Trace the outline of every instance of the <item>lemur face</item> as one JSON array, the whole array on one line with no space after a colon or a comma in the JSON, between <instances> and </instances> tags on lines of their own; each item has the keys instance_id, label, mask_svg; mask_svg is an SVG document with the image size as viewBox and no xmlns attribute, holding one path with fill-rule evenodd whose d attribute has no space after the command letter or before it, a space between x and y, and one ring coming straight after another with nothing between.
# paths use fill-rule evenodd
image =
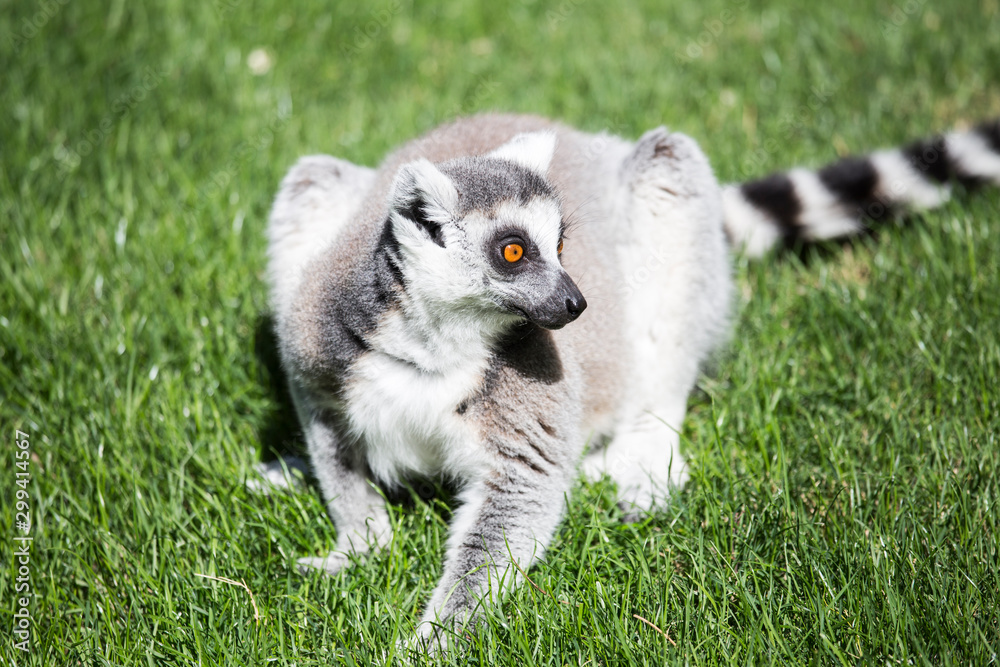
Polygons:
<instances>
[{"instance_id":1,"label":"lemur face","mask_svg":"<svg viewBox=\"0 0 1000 667\"><path fill-rule=\"evenodd\" d=\"M526 319L546 329L558 329L577 318L586 307L586 300L561 265L564 224L559 203L543 176L551 157L555 139L551 134L520 135L487 156L457 160L435 166L424 159L401 167L390 201L390 218L398 249L397 260L408 293L445 317L467 311L492 321Z\"/></svg>"},{"instance_id":2,"label":"lemur face","mask_svg":"<svg viewBox=\"0 0 1000 667\"><path fill-rule=\"evenodd\" d=\"M513 201L504 202L491 211L476 211L466 217L469 242L468 263L474 263L493 302L504 311L524 318L544 328L557 329L576 319L586 307L586 301L573 281L562 267L560 257L564 243L563 238L564 225L558 202L548 197L538 196L523 204Z\"/></svg>"}]
</instances>

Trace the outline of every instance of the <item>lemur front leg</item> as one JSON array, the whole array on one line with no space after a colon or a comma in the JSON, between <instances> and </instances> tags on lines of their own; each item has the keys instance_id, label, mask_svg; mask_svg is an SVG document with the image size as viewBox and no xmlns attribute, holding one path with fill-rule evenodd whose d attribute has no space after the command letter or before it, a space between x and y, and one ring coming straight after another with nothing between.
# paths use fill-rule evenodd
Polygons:
<instances>
[{"instance_id":1,"label":"lemur front leg","mask_svg":"<svg viewBox=\"0 0 1000 667\"><path fill-rule=\"evenodd\" d=\"M484 444L492 460L484 474L470 483L460 494L461 505L456 512L448 542L443 574L424 613L417 634L418 642L430 642L429 650L440 648L448 631L458 631L475 624L480 603L514 587L548 546L559 523L574 476L575 455L572 444L563 440L561 433L543 419L488 436Z\"/></svg>"},{"instance_id":2,"label":"lemur front leg","mask_svg":"<svg viewBox=\"0 0 1000 667\"><path fill-rule=\"evenodd\" d=\"M351 554L361 555L367 553L374 547L384 546L391 538L392 530L384 500L366 476L364 466L341 445L335 426L333 415L328 411L318 407L305 394L301 388L293 387L293 395L305 433L313 472L322 493L329 515L337 530L336 548L325 556L300 558L298 562L302 572L306 573L311 569L318 569L332 575L349 563Z\"/></svg>"}]
</instances>

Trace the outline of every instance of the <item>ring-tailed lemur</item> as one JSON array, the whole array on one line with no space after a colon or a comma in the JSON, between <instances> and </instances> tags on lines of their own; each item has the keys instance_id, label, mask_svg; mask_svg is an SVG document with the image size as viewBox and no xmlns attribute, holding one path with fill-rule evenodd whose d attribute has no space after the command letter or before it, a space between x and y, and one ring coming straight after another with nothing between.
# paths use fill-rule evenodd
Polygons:
<instances>
[{"instance_id":1,"label":"ring-tailed lemur","mask_svg":"<svg viewBox=\"0 0 1000 667\"><path fill-rule=\"evenodd\" d=\"M687 478L678 436L700 365L726 334L732 296L729 253L732 245L758 255L783 239L824 239L858 232L863 214L934 206L946 199L949 180L1000 182L1000 122L862 158L845 159L817 172L799 169L750 183L720 188L702 151L688 136L655 128L633 143L613 136L585 134L539 117L482 114L446 125L396 151L376 171L327 156L303 157L284 178L271 214L269 271L278 340L315 475L338 533L336 550L322 558L303 558L300 564L333 573L347 564L349 555L386 544L392 532L382 496L372 483L392 487L410 475L439 475L457 482L459 495L441 578L426 608L417 638L437 637L437 623L472 622L481 596L511 584L542 554L556 529L586 444L603 438L608 444L582 460L587 475L609 474L629 515L636 516Z\"/></svg>"}]
</instances>

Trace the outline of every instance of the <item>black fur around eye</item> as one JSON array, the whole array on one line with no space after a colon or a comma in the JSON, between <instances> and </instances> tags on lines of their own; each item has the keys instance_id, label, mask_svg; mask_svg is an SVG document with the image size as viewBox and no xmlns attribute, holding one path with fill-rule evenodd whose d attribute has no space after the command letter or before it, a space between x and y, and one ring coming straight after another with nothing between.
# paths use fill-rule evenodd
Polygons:
<instances>
[{"instance_id":1,"label":"black fur around eye","mask_svg":"<svg viewBox=\"0 0 1000 667\"><path fill-rule=\"evenodd\" d=\"M500 270L507 272L521 270L533 259L538 257L538 250L532 243L519 234L508 232L498 233L490 243L491 250L488 254L494 266Z\"/></svg>"}]
</instances>

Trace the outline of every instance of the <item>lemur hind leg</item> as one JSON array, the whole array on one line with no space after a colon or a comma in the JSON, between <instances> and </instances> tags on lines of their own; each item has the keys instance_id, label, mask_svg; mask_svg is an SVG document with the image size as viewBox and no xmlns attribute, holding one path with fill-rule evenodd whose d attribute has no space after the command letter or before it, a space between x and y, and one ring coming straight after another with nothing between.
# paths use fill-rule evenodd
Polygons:
<instances>
[{"instance_id":1,"label":"lemur hind leg","mask_svg":"<svg viewBox=\"0 0 1000 667\"><path fill-rule=\"evenodd\" d=\"M621 211L629 240L619 246L619 262L625 269L626 330L632 346L629 392L618 418L618 426L607 448L588 455L583 468L592 479L607 473L618 485L621 504L629 520L635 520L689 477L679 444L688 395L695 385L701 364L726 334L731 296L731 281L728 250L725 242L719 187L706 158L692 138L660 128L646 133L621 165Z\"/></svg>"},{"instance_id":2,"label":"lemur hind leg","mask_svg":"<svg viewBox=\"0 0 1000 667\"><path fill-rule=\"evenodd\" d=\"M269 272L272 305L279 337L286 342L295 338L295 330L289 323L305 271L310 262L326 249L355 213L374 179L375 171L325 154L300 158L284 178L271 213L269 227ZM364 554L374 546L384 544L391 536L391 528L383 498L367 479L365 466L346 450L336 431L332 414L324 407L329 401L307 389L293 379L291 383L292 394L307 442L312 473L319 485L329 514L337 529L336 549L324 557L299 559L301 569L316 568L328 573L335 573L350 561L349 554ZM284 360L286 368L295 367L288 358Z\"/></svg>"},{"instance_id":3,"label":"lemur hind leg","mask_svg":"<svg viewBox=\"0 0 1000 667\"><path fill-rule=\"evenodd\" d=\"M311 260L325 250L359 207L375 176L375 171L326 154L302 157L284 177L271 212L268 230L269 242L269 263L268 268L272 304L278 326L286 319L300 285L304 271Z\"/></svg>"},{"instance_id":4,"label":"lemur hind leg","mask_svg":"<svg viewBox=\"0 0 1000 667\"><path fill-rule=\"evenodd\" d=\"M329 514L337 530L336 549L321 557L308 557L299 559L300 570L305 573L312 569L318 569L332 575L349 564L351 555L362 555L387 544L392 537L392 529L384 499L368 479L365 464L341 442L329 412L316 406L302 390L293 387L296 403L305 432L313 473L318 483Z\"/></svg>"}]
</instances>

